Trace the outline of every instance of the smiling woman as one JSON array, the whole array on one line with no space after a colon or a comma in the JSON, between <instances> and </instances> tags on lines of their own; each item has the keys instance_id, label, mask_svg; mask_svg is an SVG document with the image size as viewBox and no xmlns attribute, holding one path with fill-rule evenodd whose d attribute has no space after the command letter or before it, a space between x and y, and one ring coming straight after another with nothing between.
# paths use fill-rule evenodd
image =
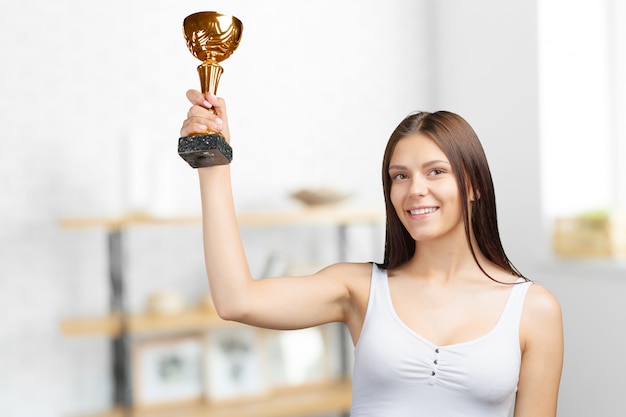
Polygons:
<instances>
[{"instance_id":1,"label":"smiling woman","mask_svg":"<svg viewBox=\"0 0 626 417\"><path fill-rule=\"evenodd\" d=\"M351 417L408 417L418 410L424 415L455 417L507 417L515 400L515 417L555 417L563 354L562 324L559 304L547 290L525 278L512 266L502 247L496 220L495 194L487 161L478 137L465 119L453 113L443 111L415 113L404 119L389 138L382 164L383 188L387 212L387 225L384 264L337 263L309 276L252 279L239 235L230 182L230 165L199 168L206 268L215 308L222 318L266 328L299 329L339 321L348 326L355 348ZM192 104L180 133L185 137L199 124L218 130L230 141L225 101L190 89L186 95Z\"/></svg>"},{"instance_id":2,"label":"smiling woman","mask_svg":"<svg viewBox=\"0 0 626 417\"><path fill-rule=\"evenodd\" d=\"M477 264L475 245L489 260L513 275L521 277L521 275L508 259L502 246L498 230L494 189L490 171L484 151L474 130L461 116L448 112L440 111L435 113L420 112L405 118L391 135L384 154L382 173L387 213L387 241L384 264L387 268L393 268L407 261L415 253L415 241L405 224L401 222L400 217L394 207L398 207L392 200L392 190L400 188L392 185L398 182L396 161L401 158L411 160L409 155L413 154L403 150L406 140L419 134L427 139L416 152L423 162L425 171L429 176L446 174L442 178L454 177L459 196L457 198L464 227L464 234Z\"/></svg>"},{"instance_id":3,"label":"smiling woman","mask_svg":"<svg viewBox=\"0 0 626 417\"><path fill-rule=\"evenodd\" d=\"M464 235L459 194L455 176L445 155L430 137L423 134L412 134L401 139L395 147L388 174L391 180L390 198L400 221L416 243L424 240L443 239L449 239L453 242L458 242Z\"/></svg>"}]
</instances>

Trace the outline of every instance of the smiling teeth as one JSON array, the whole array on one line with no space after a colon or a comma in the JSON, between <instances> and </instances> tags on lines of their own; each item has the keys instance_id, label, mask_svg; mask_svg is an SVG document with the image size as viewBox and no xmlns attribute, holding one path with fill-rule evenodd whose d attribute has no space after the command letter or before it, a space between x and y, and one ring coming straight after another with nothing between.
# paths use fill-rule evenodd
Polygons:
<instances>
[{"instance_id":1,"label":"smiling teeth","mask_svg":"<svg viewBox=\"0 0 626 417\"><path fill-rule=\"evenodd\" d=\"M420 209L410 210L410 213L413 215L420 215L432 213L436 211L438 209L436 208L422 208Z\"/></svg>"}]
</instances>

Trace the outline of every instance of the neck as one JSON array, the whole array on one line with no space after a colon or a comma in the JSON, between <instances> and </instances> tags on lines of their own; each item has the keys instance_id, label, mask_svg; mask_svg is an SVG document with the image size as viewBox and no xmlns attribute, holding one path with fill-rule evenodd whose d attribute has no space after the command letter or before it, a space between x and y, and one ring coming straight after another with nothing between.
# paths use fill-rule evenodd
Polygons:
<instances>
[{"instance_id":1,"label":"neck","mask_svg":"<svg viewBox=\"0 0 626 417\"><path fill-rule=\"evenodd\" d=\"M479 266L474 258L470 247L464 235L462 238L448 239L433 241L416 242L416 250L414 255L406 264L407 269L420 276L427 278L449 282L470 277L483 277L484 273ZM474 240L473 245L478 261L483 268L487 268L490 263L478 249L478 246Z\"/></svg>"}]
</instances>

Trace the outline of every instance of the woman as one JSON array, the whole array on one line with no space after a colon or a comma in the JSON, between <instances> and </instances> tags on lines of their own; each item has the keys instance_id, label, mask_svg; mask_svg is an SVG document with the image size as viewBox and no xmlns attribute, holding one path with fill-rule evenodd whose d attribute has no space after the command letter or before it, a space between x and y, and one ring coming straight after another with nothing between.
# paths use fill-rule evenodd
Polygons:
<instances>
[{"instance_id":1,"label":"woman","mask_svg":"<svg viewBox=\"0 0 626 417\"><path fill-rule=\"evenodd\" d=\"M345 322L355 345L352 417L396 417L421 416L506 417L514 401L515 417L555 417L563 356L563 340L560 306L553 296L544 288L522 277L506 258L498 233L493 185L484 152L473 130L460 116L446 112L412 114L399 125L389 140L383 162L383 183L387 214L387 228L384 264L338 263L309 276L253 280L247 263L238 230L232 196L229 165L199 168L202 206L205 259L211 294L220 317L272 329L297 329L332 322ZM192 105L180 131L182 137L211 128L230 140L224 100L192 90L186 94Z\"/></svg>"}]
</instances>

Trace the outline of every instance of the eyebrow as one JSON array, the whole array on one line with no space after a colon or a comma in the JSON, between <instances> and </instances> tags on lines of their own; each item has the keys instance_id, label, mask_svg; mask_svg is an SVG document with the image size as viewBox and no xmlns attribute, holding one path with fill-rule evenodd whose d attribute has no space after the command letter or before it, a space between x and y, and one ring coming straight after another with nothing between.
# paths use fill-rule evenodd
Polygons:
<instances>
[{"instance_id":1,"label":"eyebrow","mask_svg":"<svg viewBox=\"0 0 626 417\"><path fill-rule=\"evenodd\" d=\"M431 160L433 161L424 162L426 163L422 164L422 168L425 168L442 163L447 164L445 165L451 166L451 165L448 161L444 160ZM403 165L390 165L388 170L397 169L407 169L407 167Z\"/></svg>"}]
</instances>

